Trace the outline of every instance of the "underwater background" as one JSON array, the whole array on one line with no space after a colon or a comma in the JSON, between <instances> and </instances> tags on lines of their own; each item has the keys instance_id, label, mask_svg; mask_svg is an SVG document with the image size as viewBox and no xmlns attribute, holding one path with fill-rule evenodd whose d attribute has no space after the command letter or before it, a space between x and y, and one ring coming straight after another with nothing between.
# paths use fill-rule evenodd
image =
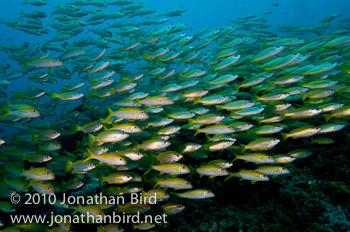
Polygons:
<instances>
[{"instance_id":1,"label":"underwater background","mask_svg":"<svg viewBox=\"0 0 350 232\"><path fill-rule=\"evenodd\" d=\"M4 2L0 10L0 201L0 231L226 231L350 231L349 135L350 97L350 2L344 0L288 1L191 0L187 1L137 0L27 0ZM61 222L13 220L15 215L86 215L78 222ZM123 196L124 204L101 202L82 204L59 204L65 196L88 198L100 194L113 197ZM105 215L166 216L166 222L115 222L101 220ZM155 205L149 199L141 203L131 203L132 194L157 198ZM36 196L40 201L29 204Z\"/></svg>"}]
</instances>

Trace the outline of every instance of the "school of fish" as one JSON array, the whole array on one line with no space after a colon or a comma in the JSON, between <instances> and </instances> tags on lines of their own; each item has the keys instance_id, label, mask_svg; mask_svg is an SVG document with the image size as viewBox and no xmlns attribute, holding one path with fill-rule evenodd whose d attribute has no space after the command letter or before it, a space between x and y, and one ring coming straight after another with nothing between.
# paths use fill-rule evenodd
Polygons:
<instances>
[{"instance_id":1,"label":"school of fish","mask_svg":"<svg viewBox=\"0 0 350 232\"><path fill-rule=\"evenodd\" d=\"M207 189L190 182L196 178L213 178L217 181L231 181L233 177L252 182L267 181L276 176L291 173L283 165L311 155L311 151L297 147L284 154L277 153L275 148L298 140L311 144L335 144L333 135L344 132L350 117L349 91L350 63L350 19L337 14L320 20L321 24L310 27L280 25L275 33L264 17L267 12L232 20L232 25L189 32L191 26L183 23L170 25L167 18L181 16L186 9L180 8L157 14L154 8L129 0L74 0L58 5L48 15L40 9L47 4L46 0L25 0L34 10L20 13L19 18L0 22L10 27L39 37L53 30L57 33L50 39L33 44L25 42L21 45L1 46L1 52L7 59L0 66L0 122L2 130L15 132L0 137L1 167L0 211L10 214L16 212L16 206L8 200L13 193L71 194L84 188L114 196L138 193L157 196L157 204L93 205L64 206L65 214L79 213L106 214L112 210L131 214L161 211L168 215L178 214L187 207L176 200L180 198L191 200L215 197L215 189ZM57 224L50 228L43 224L8 225L3 231L71 231L72 224ZM150 223L133 224L134 229L142 230L161 229L161 225ZM98 225L97 231L124 231L124 225ZM242 161L256 164L253 170L236 170L234 164ZM25 91L10 91L12 85L27 83ZM330 23L337 19L344 26L334 29ZM313 38L302 38L306 32ZM42 20L48 20L47 26L43 26ZM108 8L116 11L104 11Z\"/></svg>"}]
</instances>

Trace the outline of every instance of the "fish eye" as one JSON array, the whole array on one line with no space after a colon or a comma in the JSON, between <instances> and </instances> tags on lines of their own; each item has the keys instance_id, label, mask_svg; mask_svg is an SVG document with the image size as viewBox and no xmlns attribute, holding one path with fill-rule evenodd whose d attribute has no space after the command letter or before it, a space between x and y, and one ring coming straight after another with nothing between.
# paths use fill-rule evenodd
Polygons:
<instances>
[{"instance_id":1,"label":"fish eye","mask_svg":"<svg viewBox=\"0 0 350 232\"><path fill-rule=\"evenodd\" d=\"M47 172L46 175L50 175L50 172Z\"/></svg>"},{"instance_id":2,"label":"fish eye","mask_svg":"<svg viewBox=\"0 0 350 232\"><path fill-rule=\"evenodd\" d=\"M226 169L222 168L221 171L224 171Z\"/></svg>"},{"instance_id":3,"label":"fish eye","mask_svg":"<svg viewBox=\"0 0 350 232\"><path fill-rule=\"evenodd\" d=\"M91 163L88 164L89 167L93 167L94 165Z\"/></svg>"},{"instance_id":4,"label":"fish eye","mask_svg":"<svg viewBox=\"0 0 350 232\"><path fill-rule=\"evenodd\" d=\"M122 131L122 135L125 135L124 131L123 133Z\"/></svg>"},{"instance_id":5,"label":"fish eye","mask_svg":"<svg viewBox=\"0 0 350 232\"><path fill-rule=\"evenodd\" d=\"M132 178L133 177L129 175L125 176L128 178Z\"/></svg>"},{"instance_id":6,"label":"fish eye","mask_svg":"<svg viewBox=\"0 0 350 232\"><path fill-rule=\"evenodd\" d=\"M123 159L121 158L118 160L123 161Z\"/></svg>"},{"instance_id":7,"label":"fish eye","mask_svg":"<svg viewBox=\"0 0 350 232\"><path fill-rule=\"evenodd\" d=\"M269 156L266 158L270 159L273 157Z\"/></svg>"},{"instance_id":8,"label":"fish eye","mask_svg":"<svg viewBox=\"0 0 350 232\"><path fill-rule=\"evenodd\" d=\"M141 114L144 114L144 111L141 111Z\"/></svg>"},{"instance_id":9,"label":"fish eye","mask_svg":"<svg viewBox=\"0 0 350 232\"><path fill-rule=\"evenodd\" d=\"M163 142L165 145L167 141L163 141Z\"/></svg>"},{"instance_id":10,"label":"fish eye","mask_svg":"<svg viewBox=\"0 0 350 232\"><path fill-rule=\"evenodd\" d=\"M55 60L58 62L61 60L57 59Z\"/></svg>"},{"instance_id":11,"label":"fish eye","mask_svg":"<svg viewBox=\"0 0 350 232\"><path fill-rule=\"evenodd\" d=\"M185 165L184 167L183 165L182 169L186 169Z\"/></svg>"},{"instance_id":12,"label":"fish eye","mask_svg":"<svg viewBox=\"0 0 350 232\"><path fill-rule=\"evenodd\" d=\"M229 125L227 128L231 129L231 127Z\"/></svg>"},{"instance_id":13,"label":"fish eye","mask_svg":"<svg viewBox=\"0 0 350 232\"><path fill-rule=\"evenodd\" d=\"M37 110L33 110L34 114L36 111Z\"/></svg>"}]
</instances>

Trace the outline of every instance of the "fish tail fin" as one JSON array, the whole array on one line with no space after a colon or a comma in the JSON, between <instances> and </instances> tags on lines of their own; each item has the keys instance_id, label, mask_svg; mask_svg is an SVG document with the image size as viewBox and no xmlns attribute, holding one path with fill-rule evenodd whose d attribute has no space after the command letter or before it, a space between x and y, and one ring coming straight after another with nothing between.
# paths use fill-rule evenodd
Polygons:
<instances>
[{"instance_id":1,"label":"fish tail fin","mask_svg":"<svg viewBox=\"0 0 350 232\"><path fill-rule=\"evenodd\" d=\"M107 110L108 108L108 112L109 114L105 120L105 122L109 121L113 116L113 112L108 106Z\"/></svg>"},{"instance_id":2,"label":"fish tail fin","mask_svg":"<svg viewBox=\"0 0 350 232\"><path fill-rule=\"evenodd\" d=\"M98 226L97 228L97 232L102 232L106 231L105 227L102 226Z\"/></svg>"},{"instance_id":3,"label":"fish tail fin","mask_svg":"<svg viewBox=\"0 0 350 232\"><path fill-rule=\"evenodd\" d=\"M33 183L34 184L39 182L41 181L35 180L30 180L27 185L24 186L24 190L29 190L29 189Z\"/></svg>"},{"instance_id":4,"label":"fish tail fin","mask_svg":"<svg viewBox=\"0 0 350 232\"><path fill-rule=\"evenodd\" d=\"M11 105L7 99L5 99L5 105L7 109L10 105Z\"/></svg>"},{"instance_id":5,"label":"fish tail fin","mask_svg":"<svg viewBox=\"0 0 350 232\"><path fill-rule=\"evenodd\" d=\"M105 177L101 175L100 177L99 175L99 182L101 183L105 182Z\"/></svg>"},{"instance_id":6,"label":"fish tail fin","mask_svg":"<svg viewBox=\"0 0 350 232\"><path fill-rule=\"evenodd\" d=\"M81 208L82 207L79 203L77 207L73 212L72 215L76 214Z\"/></svg>"},{"instance_id":7,"label":"fish tail fin","mask_svg":"<svg viewBox=\"0 0 350 232\"><path fill-rule=\"evenodd\" d=\"M192 136L196 136L199 132L200 134L200 128L195 128L195 132L196 131L194 135Z\"/></svg>"},{"instance_id":8,"label":"fish tail fin","mask_svg":"<svg viewBox=\"0 0 350 232\"><path fill-rule=\"evenodd\" d=\"M135 150L139 151L141 148L141 144L137 142L135 142L134 150Z\"/></svg>"},{"instance_id":9,"label":"fish tail fin","mask_svg":"<svg viewBox=\"0 0 350 232\"><path fill-rule=\"evenodd\" d=\"M242 144L239 144L240 147L242 152L244 152L247 148L246 149L246 145Z\"/></svg>"},{"instance_id":10,"label":"fish tail fin","mask_svg":"<svg viewBox=\"0 0 350 232\"><path fill-rule=\"evenodd\" d=\"M156 188L159 184L157 181L153 187L153 189L157 189Z\"/></svg>"},{"instance_id":11,"label":"fish tail fin","mask_svg":"<svg viewBox=\"0 0 350 232\"><path fill-rule=\"evenodd\" d=\"M286 114L288 113L284 112L281 112L280 116L282 121L283 120L287 117Z\"/></svg>"},{"instance_id":12,"label":"fish tail fin","mask_svg":"<svg viewBox=\"0 0 350 232\"><path fill-rule=\"evenodd\" d=\"M18 92L16 94L16 98L22 98L24 95L24 93Z\"/></svg>"},{"instance_id":13,"label":"fish tail fin","mask_svg":"<svg viewBox=\"0 0 350 232\"><path fill-rule=\"evenodd\" d=\"M190 165L188 166L190 170L190 174L189 177L193 176L193 174L197 173L197 170L191 166Z\"/></svg>"},{"instance_id":14,"label":"fish tail fin","mask_svg":"<svg viewBox=\"0 0 350 232\"><path fill-rule=\"evenodd\" d=\"M108 107L107 108L109 114L113 114L113 110Z\"/></svg>"},{"instance_id":15,"label":"fish tail fin","mask_svg":"<svg viewBox=\"0 0 350 232\"><path fill-rule=\"evenodd\" d=\"M193 125L194 123L195 125L195 120L193 119L188 119L189 127Z\"/></svg>"},{"instance_id":16,"label":"fish tail fin","mask_svg":"<svg viewBox=\"0 0 350 232\"><path fill-rule=\"evenodd\" d=\"M264 37L264 44L260 47L262 48L266 47L269 43Z\"/></svg>"},{"instance_id":17,"label":"fish tail fin","mask_svg":"<svg viewBox=\"0 0 350 232\"><path fill-rule=\"evenodd\" d=\"M156 177L152 178L153 179L147 178L144 176L143 177L145 185L146 184L150 184L151 185L156 181ZM153 189L155 188L154 186Z\"/></svg>"},{"instance_id":18,"label":"fish tail fin","mask_svg":"<svg viewBox=\"0 0 350 232\"><path fill-rule=\"evenodd\" d=\"M88 135L88 141L89 139L88 143L90 147L95 141L95 136L94 136L91 134Z\"/></svg>"},{"instance_id":19,"label":"fish tail fin","mask_svg":"<svg viewBox=\"0 0 350 232\"><path fill-rule=\"evenodd\" d=\"M261 125L262 122L261 119L257 119L257 125Z\"/></svg>"},{"instance_id":20,"label":"fish tail fin","mask_svg":"<svg viewBox=\"0 0 350 232\"><path fill-rule=\"evenodd\" d=\"M142 175L144 176L148 174L149 172L153 170L151 165L150 168Z\"/></svg>"},{"instance_id":21,"label":"fish tail fin","mask_svg":"<svg viewBox=\"0 0 350 232\"><path fill-rule=\"evenodd\" d=\"M101 124L106 124L106 120L102 118L100 118L99 121Z\"/></svg>"},{"instance_id":22,"label":"fish tail fin","mask_svg":"<svg viewBox=\"0 0 350 232\"><path fill-rule=\"evenodd\" d=\"M239 159L239 155L237 154L233 154L236 156L232 159L231 163L232 163L238 159Z\"/></svg>"},{"instance_id":23,"label":"fish tail fin","mask_svg":"<svg viewBox=\"0 0 350 232\"><path fill-rule=\"evenodd\" d=\"M87 152L88 152L88 156L87 157L83 162L85 162L94 158L95 156L94 152L93 154L92 151L88 148L86 148Z\"/></svg>"},{"instance_id":24,"label":"fish tail fin","mask_svg":"<svg viewBox=\"0 0 350 232\"><path fill-rule=\"evenodd\" d=\"M58 96L59 95L54 92L52 92L50 98L57 98Z\"/></svg>"},{"instance_id":25,"label":"fish tail fin","mask_svg":"<svg viewBox=\"0 0 350 232\"><path fill-rule=\"evenodd\" d=\"M327 122L332 118L332 114L324 114L323 116L326 122Z\"/></svg>"},{"instance_id":26,"label":"fish tail fin","mask_svg":"<svg viewBox=\"0 0 350 232\"><path fill-rule=\"evenodd\" d=\"M86 97L90 98L94 98L95 97L95 93L91 91L88 91L88 96Z\"/></svg>"},{"instance_id":27,"label":"fish tail fin","mask_svg":"<svg viewBox=\"0 0 350 232\"><path fill-rule=\"evenodd\" d=\"M68 160L67 161L65 165L65 172L67 172L71 170L72 168L72 163L73 165L72 161Z\"/></svg>"},{"instance_id":28,"label":"fish tail fin","mask_svg":"<svg viewBox=\"0 0 350 232\"><path fill-rule=\"evenodd\" d=\"M193 103L194 105L199 103L200 99L201 98L196 98Z\"/></svg>"},{"instance_id":29,"label":"fish tail fin","mask_svg":"<svg viewBox=\"0 0 350 232\"><path fill-rule=\"evenodd\" d=\"M301 97L303 102L304 102L307 97L307 94L304 92L300 92Z\"/></svg>"},{"instance_id":30,"label":"fish tail fin","mask_svg":"<svg viewBox=\"0 0 350 232\"><path fill-rule=\"evenodd\" d=\"M236 175L236 173L228 172L228 176L224 179L225 182L229 180Z\"/></svg>"},{"instance_id":31,"label":"fish tail fin","mask_svg":"<svg viewBox=\"0 0 350 232\"><path fill-rule=\"evenodd\" d=\"M23 71L27 66L29 62L27 60L23 59L22 58L23 65L21 71L22 73Z\"/></svg>"},{"instance_id":32,"label":"fish tail fin","mask_svg":"<svg viewBox=\"0 0 350 232\"><path fill-rule=\"evenodd\" d=\"M3 109L5 112L4 113L0 118L0 119L4 118L10 114L10 111L7 109Z\"/></svg>"},{"instance_id":33,"label":"fish tail fin","mask_svg":"<svg viewBox=\"0 0 350 232\"><path fill-rule=\"evenodd\" d=\"M72 130L76 132L80 131L80 127L78 125L74 125L76 126L73 126Z\"/></svg>"},{"instance_id":34,"label":"fish tail fin","mask_svg":"<svg viewBox=\"0 0 350 232\"><path fill-rule=\"evenodd\" d=\"M38 135L32 135L33 143L36 144L38 140Z\"/></svg>"},{"instance_id":35,"label":"fish tail fin","mask_svg":"<svg viewBox=\"0 0 350 232\"><path fill-rule=\"evenodd\" d=\"M205 144L202 146L204 150L211 150L209 148L209 144Z\"/></svg>"},{"instance_id":36,"label":"fish tail fin","mask_svg":"<svg viewBox=\"0 0 350 232\"><path fill-rule=\"evenodd\" d=\"M288 134L286 133L281 132L281 137L284 142L288 137Z\"/></svg>"},{"instance_id":37,"label":"fish tail fin","mask_svg":"<svg viewBox=\"0 0 350 232\"><path fill-rule=\"evenodd\" d=\"M218 109L216 110L222 110L223 106L218 105L214 106Z\"/></svg>"}]
</instances>

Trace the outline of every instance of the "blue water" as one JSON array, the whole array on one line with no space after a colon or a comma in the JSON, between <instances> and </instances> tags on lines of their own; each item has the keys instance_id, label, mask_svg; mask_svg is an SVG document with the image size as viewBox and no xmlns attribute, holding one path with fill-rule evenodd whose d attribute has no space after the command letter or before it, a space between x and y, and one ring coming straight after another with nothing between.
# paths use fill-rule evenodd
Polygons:
<instances>
[{"instance_id":1,"label":"blue water","mask_svg":"<svg viewBox=\"0 0 350 232\"><path fill-rule=\"evenodd\" d=\"M317 1L304 0L280 1L263 0L265 1L253 0L242 1L234 0L227 0L213 1L207 0L173 1L169 1L155 0L142 0L134 2L140 2L146 7L152 7L156 9L156 13L162 13L178 7L185 7L185 12L179 17L167 17L169 20L167 24L185 23L191 26L186 32L192 34L204 27L215 28L223 26L231 26L234 24L230 21L252 14L257 14L268 11L272 11L272 13L263 16L271 26L275 29L279 25L290 25L302 27L311 26L320 24L319 19L338 13L345 17L350 16L350 2L338 0L332 1L323 0ZM57 31L54 28L46 26L49 21L50 12L57 6L57 1L49 1L46 6L21 5L21 1L7 1L5 6L0 8L0 18L6 21L16 20L19 15L21 10L26 11L40 10L45 12L49 16L41 20L44 27L49 28L50 33L39 36L31 35L9 27L0 23L0 29L1 33L0 42L2 46L15 45L19 45L25 42L32 44L43 43L53 37ZM12 67L19 68L18 64L6 59L7 55L0 51L0 61L6 63L10 63ZM22 82L10 86L9 90L27 90L20 87L27 86ZM84 32L67 41L72 41L84 37L88 34L92 34L87 32L88 25ZM155 14L143 16L137 16L127 20L136 21L146 18L152 18ZM106 11L111 12L120 10L120 6L109 6ZM103 24L92 26L90 28L103 28ZM331 25L336 26L339 24L336 19ZM106 27L114 21L108 20L105 25ZM59 1L62 5L70 1ZM305 38L310 38L310 34L304 34ZM84 6L84 9L92 9L95 7L88 7ZM51 57L55 57L55 53L51 53ZM279 3L277 7L272 4ZM125 17L120 19L125 21Z\"/></svg>"},{"instance_id":2,"label":"blue water","mask_svg":"<svg viewBox=\"0 0 350 232\"><path fill-rule=\"evenodd\" d=\"M180 7L184 8L185 12L180 17L167 17L169 21L158 26L152 26L152 32L157 28L169 24L187 23L190 27L185 31L189 36L205 27L213 29L225 26L231 26L236 25L231 21L253 14L259 14L270 11L271 13L260 16L267 20L266 24L271 25L268 29L276 33L279 38L292 37L298 37L307 40L319 35L308 33L296 36L288 33L278 31L278 26L285 25L290 25L300 27L308 27L321 24L320 20L335 14L340 14L341 16L330 23L332 28L324 30L324 35L347 23L338 22L339 18L350 18L350 1L342 0L262 0L153 0L134 0L134 2L141 3L146 7L155 7L156 13L150 15L128 18L124 17L115 21L132 21L136 22L148 18L152 18L158 13L162 13ZM0 45L4 46L15 45L20 45L26 42L32 45L38 44L42 45L56 34L56 29L48 26L50 13L58 3L54 0L48 0L47 6L38 6L22 5L20 0L14 1L3 1L2 6L0 9L0 18L5 21L16 20L19 15L21 10L26 11L40 10L46 12L47 18L41 19L44 27L49 29L50 33L37 36L28 34L9 27L0 23ZM57 79L58 83L53 84L49 83L34 83L26 80L26 76L16 80L5 89L0 89L8 94L27 91L29 86L38 87L46 87L50 88L55 92L60 92L61 86L79 80L79 76L75 73L70 80ZM36 123L53 120L63 120L66 118L60 116L62 112L65 113L83 102L81 99L76 101L60 101L55 111L57 117L46 116L42 119L34 119ZM114 22L113 20L109 20L102 24L84 27L84 32L66 41L71 45L76 40L89 36L97 39L100 37L87 31L90 28L106 28ZM4 51L0 49L0 62L10 64L10 70L20 74L21 65L8 58L8 54ZM5 123L1 123L2 134L0 138L18 131ZM107 117L105 98L100 99L94 99L89 102L102 103L105 114L101 115L101 119ZM129 64L124 69L134 72L141 61L144 66L145 64L144 60ZM120 6L111 6L103 9L108 12L112 12L120 10ZM107 54L114 48L122 46L109 43ZM117 86L120 75L118 73L112 78L116 80L112 87ZM52 51L49 58L54 58L58 57L62 54ZM20 103L22 99L17 99L14 97L9 98L12 103ZM78 91L86 93L85 88L91 85L86 80L86 85ZM120 29L111 29L115 37ZM23 120L18 123L20 125L26 125L27 121ZM141 87L136 91L150 91ZM88 11L96 8L83 6ZM69 2L69 0L64 1L60 0L60 4L64 4ZM6 78L6 74L0 74L0 78ZM49 95L38 99L49 99ZM245 76L250 76L250 70L245 70L249 74ZM72 68L68 61L67 68ZM201 65L193 64L195 68ZM249 36L249 31L246 31L246 35ZM178 69L184 65L182 64L177 68ZM28 100L29 104L33 100ZM172 64L168 66L173 68ZM81 49L89 49L85 47ZM159 86L151 86L156 88Z\"/></svg>"},{"instance_id":3,"label":"blue water","mask_svg":"<svg viewBox=\"0 0 350 232\"><path fill-rule=\"evenodd\" d=\"M165 1L159 0L140 0L134 2L139 2L144 4L144 6L154 7L158 13L164 12L179 7L185 8L185 11L181 17L169 18L169 24L173 24L183 22L189 24L192 30L198 30L205 26L211 28L222 26L233 25L228 21L252 14L257 14L266 11L273 11L273 13L265 16L268 21L267 23L275 26L285 24L300 26L311 26L319 23L319 19L338 13L344 16L349 16L350 6L350 2L345 0L337 0L333 1L325 0L316 1L306 0L286 0L276 1L266 0L262 1L256 0L221 0L217 1L205 0L192 0L188 1L172 0ZM57 5L57 1L48 1L47 5L38 7L20 4L21 1L7 1L5 6L1 7L0 12L0 17L6 21L15 19L21 10L28 11L37 9L45 12L49 15L53 7ZM2 43L6 44L19 43L24 41L33 42L40 42L50 38L50 35L54 35L55 30L51 28L52 34L40 37L26 34L16 30L11 29L4 25L0 25ZM121 9L117 6L111 6L106 9L109 11L115 11ZM141 17L151 18L153 15L147 16L139 16L134 19L141 19ZM280 3L278 7L271 5L276 2ZM63 1L59 1L62 5L70 0ZM14 39L10 42L6 41L10 38ZM48 22L46 17L42 22Z\"/></svg>"}]
</instances>

